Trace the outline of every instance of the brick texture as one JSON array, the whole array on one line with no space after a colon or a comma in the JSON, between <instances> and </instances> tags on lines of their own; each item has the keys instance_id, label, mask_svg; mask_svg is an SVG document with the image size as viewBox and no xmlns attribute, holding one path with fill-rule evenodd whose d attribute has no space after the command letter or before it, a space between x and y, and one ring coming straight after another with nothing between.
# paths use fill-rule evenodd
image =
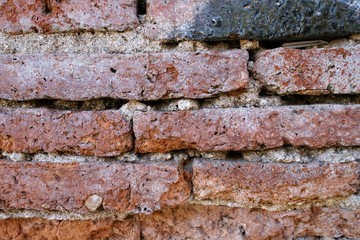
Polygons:
<instances>
[{"instance_id":1,"label":"brick texture","mask_svg":"<svg viewBox=\"0 0 360 240\"><path fill-rule=\"evenodd\" d=\"M81 112L59 111L44 109L0 108L0 149L9 152L21 152L28 153L47 152L51 153L56 152L61 152L101 156L114 156L132 149L132 132L130 123L126 121L119 111L85 111Z\"/></svg>"},{"instance_id":2,"label":"brick texture","mask_svg":"<svg viewBox=\"0 0 360 240\"><path fill-rule=\"evenodd\" d=\"M326 164L321 163L305 164L254 163L250 163L227 161L216 161L196 160L193 165L193 189L195 200L202 200L228 201L256 207L262 204L289 205L295 205L337 197L344 197L354 193L359 189L360 185L358 171L359 167L358 163Z\"/></svg>"},{"instance_id":3,"label":"brick texture","mask_svg":"<svg viewBox=\"0 0 360 240\"><path fill-rule=\"evenodd\" d=\"M174 209L161 211L148 216L144 216L141 227L143 239L227 239L231 240L236 239L257 240L280 239L293 239L304 236L351 237L360 237L360 212L347 210L328 208L317 208L279 212L274 212L262 210L232 208L213 206L196 206L184 206Z\"/></svg>"},{"instance_id":4,"label":"brick texture","mask_svg":"<svg viewBox=\"0 0 360 240\"><path fill-rule=\"evenodd\" d=\"M141 239L169 239L221 239L228 240L239 239L256 240L279 239L293 239L297 237L311 236L344 237L355 238L360 235L360 224L359 211L355 211L332 208L317 208L279 212L274 212L262 210L232 208L217 206L198 206L190 205L176 208L163 210L149 215L138 216L121 221L108 220L86 221L67 221L36 219L16 219L0 220L0 240L17 239L48 239L71 240L94 239Z\"/></svg>"},{"instance_id":5,"label":"brick texture","mask_svg":"<svg viewBox=\"0 0 360 240\"><path fill-rule=\"evenodd\" d=\"M78 221L71 221L49 220L34 218L32 219L14 219L0 220L0 240L7 240L12 239L16 240L25 239L42 240L46 239L69 240L101 239L136 240L140 239L140 231L138 223L131 220L118 221L110 220L111 219L92 221L88 220Z\"/></svg>"},{"instance_id":6,"label":"brick texture","mask_svg":"<svg viewBox=\"0 0 360 240\"><path fill-rule=\"evenodd\" d=\"M5 210L23 209L38 210L52 210L78 212L85 213L89 212L85 206L85 202L89 196L96 194L102 198L102 209L110 211L117 211L129 213L149 213L162 207L182 204L189 196L190 191L187 183L184 179L182 173L178 168L177 164L130 164L108 163L28 163L24 162L20 163L4 161L0 161L0 200L0 209Z\"/></svg>"},{"instance_id":7,"label":"brick texture","mask_svg":"<svg viewBox=\"0 0 360 240\"><path fill-rule=\"evenodd\" d=\"M131 100L156 100L166 98L207 98L223 92L243 90L247 87L248 79L247 64L248 52L240 50L223 52L211 51L197 53L183 52L126 55L106 54L77 54L55 55L51 54L19 55L0 55L0 62L0 97L12 100L23 100L48 98L70 100L84 100L94 98L117 98Z\"/></svg>"},{"instance_id":8,"label":"brick texture","mask_svg":"<svg viewBox=\"0 0 360 240\"><path fill-rule=\"evenodd\" d=\"M280 1L276 0L260 1L236 0L215 1L207 0L174 0L170 1L160 0L148 0L147 25L147 33L150 37L167 41L183 39L198 40L220 40L239 39L280 40L290 41L304 38L319 39L334 36L339 37L360 32L360 6L357 1L351 1L347 0L341 1L334 0L321 2L313 0L293 1Z\"/></svg>"},{"instance_id":9,"label":"brick texture","mask_svg":"<svg viewBox=\"0 0 360 240\"><path fill-rule=\"evenodd\" d=\"M52 0L10 0L0 2L0 19L1 27L0 31L16 34L32 32L40 32L44 33L53 32L73 32L83 30L99 31L104 30L123 31L137 26L139 23L136 13L136 0L110 0L105 2L97 0L85 0L81 1L71 0L64 1Z\"/></svg>"},{"instance_id":10,"label":"brick texture","mask_svg":"<svg viewBox=\"0 0 360 240\"><path fill-rule=\"evenodd\" d=\"M351 106L341 105L313 105L307 106L256 108L222 109L206 109L190 111L168 112L161 112L151 111L143 113L138 112L134 116L134 131L136 139L136 151L141 152L162 152L190 148L206 151L236 151L273 148L285 145L304 146L319 148L333 146L360 146L360 105Z\"/></svg>"},{"instance_id":11,"label":"brick texture","mask_svg":"<svg viewBox=\"0 0 360 240\"><path fill-rule=\"evenodd\" d=\"M265 89L278 94L349 94L360 93L360 47L350 47L346 48L320 49L305 50L291 49L280 49L268 50L262 53L255 63L254 70L258 78L262 83Z\"/></svg>"}]
</instances>

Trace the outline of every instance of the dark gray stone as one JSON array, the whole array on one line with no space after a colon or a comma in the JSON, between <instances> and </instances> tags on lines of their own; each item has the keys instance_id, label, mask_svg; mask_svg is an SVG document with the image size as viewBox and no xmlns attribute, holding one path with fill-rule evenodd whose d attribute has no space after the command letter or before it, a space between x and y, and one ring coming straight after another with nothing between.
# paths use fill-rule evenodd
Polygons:
<instances>
[{"instance_id":1,"label":"dark gray stone","mask_svg":"<svg viewBox=\"0 0 360 240\"><path fill-rule=\"evenodd\" d=\"M241 39L276 40L290 40L329 38L346 36L350 34L360 33L360 0L255 0L204 0L191 5L198 10L190 9L188 10L194 12L194 19L188 19L186 22L178 19L183 18L178 11L177 22L173 28L173 31L164 38L169 40L174 39L209 40ZM180 6L183 3L175 3Z\"/></svg>"}]
</instances>

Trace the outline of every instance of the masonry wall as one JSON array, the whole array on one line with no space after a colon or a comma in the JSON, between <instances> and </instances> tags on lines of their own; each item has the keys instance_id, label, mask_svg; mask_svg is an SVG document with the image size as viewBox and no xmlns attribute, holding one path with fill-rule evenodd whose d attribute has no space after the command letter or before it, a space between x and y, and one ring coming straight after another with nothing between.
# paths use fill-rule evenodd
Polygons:
<instances>
[{"instance_id":1,"label":"masonry wall","mask_svg":"<svg viewBox=\"0 0 360 240\"><path fill-rule=\"evenodd\" d=\"M266 1L150 0L146 1L124 0L97 1L11 0L0 3L0 239L273 239L360 239L360 36L360 1L317 1Z\"/></svg>"}]
</instances>

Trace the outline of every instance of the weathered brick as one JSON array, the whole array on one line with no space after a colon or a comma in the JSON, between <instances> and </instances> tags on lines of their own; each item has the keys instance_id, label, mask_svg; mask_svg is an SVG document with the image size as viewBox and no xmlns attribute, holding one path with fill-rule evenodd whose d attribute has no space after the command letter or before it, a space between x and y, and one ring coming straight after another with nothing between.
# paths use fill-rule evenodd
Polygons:
<instances>
[{"instance_id":1,"label":"weathered brick","mask_svg":"<svg viewBox=\"0 0 360 240\"><path fill-rule=\"evenodd\" d=\"M143 239L232 239L262 240L275 239L293 239L304 236L349 237L360 237L360 211L355 211L331 208L318 208L288 211L282 212L276 212L261 210L232 208L216 206L202 206L190 205L154 213L151 215L144 216L141 225Z\"/></svg>"},{"instance_id":2,"label":"weathered brick","mask_svg":"<svg viewBox=\"0 0 360 240\"><path fill-rule=\"evenodd\" d=\"M55 55L51 54L17 55L0 55L0 98L15 100L23 100L49 98L69 100L82 100L102 97L132 100L156 100L166 98L204 98L213 96L219 93L242 90L247 87L248 79L247 65L248 53L242 50L236 50L227 52L209 51L193 53L189 52L181 52L122 55L110 54L69 54Z\"/></svg>"},{"instance_id":3,"label":"weathered brick","mask_svg":"<svg viewBox=\"0 0 360 240\"><path fill-rule=\"evenodd\" d=\"M266 90L279 94L345 94L360 93L360 47L349 47L347 48L319 49L303 50L278 48L280 49L269 50L262 53L255 63L254 70L257 76Z\"/></svg>"},{"instance_id":4,"label":"weathered brick","mask_svg":"<svg viewBox=\"0 0 360 240\"><path fill-rule=\"evenodd\" d=\"M132 149L132 131L130 123L126 121L119 111L110 110L106 111L87 111L77 112L50 110L41 108L33 109L22 109L0 108L0 149L9 152L20 152L29 153L46 152L50 153L57 152L66 152L86 155L107 156L114 156Z\"/></svg>"},{"instance_id":5,"label":"weathered brick","mask_svg":"<svg viewBox=\"0 0 360 240\"><path fill-rule=\"evenodd\" d=\"M47 0L10 0L0 2L0 19L1 27L0 31L17 34L23 33L34 32L71 32L83 30L100 31L104 30L123 31L134 27L138 25L139 21L136 15L136 0L110 0L105 2L97 0L85 0L81 1L69 0L65 1Z\"/></svg>"},{"instance_id":6,"label":"weathered brick","mask_svg":"<svg viewBox=\"0 0 360 240\"><path fill-rule=\"evenodd\" d=\"M102 209L110 211L118 211L128 213L149 213L162 207L181 204L189 197L189 185L184 179L182 171L178 169L178 165L161 163L151 164L131 164L109 163L74 163L16 162L0 161L0 200L0 208L5 211L19 209L71 211L84 213L89 212L85 206L85 202L89 196L96 194L102 198Z\"/></svg>"},{"instance_id":7,"label":"weathered brick","mask_svg":"<svg viewBox=\"0 0 360 240\"><path fill-rule=\"evenodd\" d=\"M228 201L257 207L262 204L289 205L296 205L314 201L318 201L335 197L343 197L354 193L359 189L360 185L358 171L359 165L356 163L337 163L286 164L276 163L255 163L231 161L209 161L198 159L193 164L193 190L195 200L201 200Z\"/></svg>"},{"instance_id":8,"label":"weathered brick","mask_svg":"<svg viewBox=\"0 0 360 240\"><path fill-rule=\"evenodd\" d=\"M289 1L270 0L266 1L232 0L215 1L207 0L174 0L170 1L160 0L150 0L147 15L147 34L153 38L165 40L183 39L202 40L245 39L275 40L302 39L315 38L320 39L326 37L338 37L360 32L360 6L359 1L346 0L342 1L336 0L323 1L317 0Z\"/></svg>"},{"instance_id":9,"label":"weathered brick","mask_svg":"<svg viewBox=\"0 0 360 240\"><path fill-rule=\"evenodd\" d=\"M331 146L360 146L360 105L313 105L311 106L290 106L259 108L215 109L206 109L190 111L168 112L161 112L151 111L142 113L138 112L134 114L134 131L136 139L135 145L138 152L163 152L191 148L203 151L234 151L275 148L285 145L300 146L319 148Z\"/></svg>"},{"instance_id":10,"label":"weathered brick","mask_svg":"<svg viewBox=\"0 0 360 240\"><path fill-rule=\"evenodd\" d=\"M136 240L140 239L140 231L138 223L132 220L116 221L108 219L104 220L98 220L72 221L50 220L35 218L29 219L14 219L0 220L0 240L19 239L26 239L41 240L46 239L69 240L100 239L117 239Z\"/></svg>"}]
</instances>

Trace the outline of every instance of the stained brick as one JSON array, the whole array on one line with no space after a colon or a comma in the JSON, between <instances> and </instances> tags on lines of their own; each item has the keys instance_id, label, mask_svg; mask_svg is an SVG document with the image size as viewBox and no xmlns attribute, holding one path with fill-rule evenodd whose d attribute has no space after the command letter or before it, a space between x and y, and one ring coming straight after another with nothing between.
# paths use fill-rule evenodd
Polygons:
<instances>
[{"instance_id":1,"label":"stained brick","mask_svg":"<svg viewBox=\"0 0 360 240\"><path fill-rule=\"evenodd\" d=\"M14 219L0 220L0 240L19 239L26 239L30 238L36 240L48 239L67 240L100 239L117 239L136 240L140 239L140 231L138 223L132 220L116 221L110 219L102 220L65 221L59 220L50 220L35 218L29 219Z\"/></svg>"},{"instance_id":2,"label":"stained brick","mask_svg":"<svg viewBox=\"0 0 360 240\"><path fill-rule=\"evenodd\" d=\"M284 145L303 146L318 148L333 146L360 146L360 105L351 106L341 105L313 105L311 106L290 106L259 108L215 109L205 109L190 111L168 112L161 112L151 111L143 113L138 112L134 116L134 131L136 139L136 151L141 152L163 152L191 148L203 151L233 151L276 148Z\"/></svg>"},{"instance_id":3,"label":"stained brick","mask_svg":"<svg viewBox=\"0 0 360 240\"><path fill-rule=\"evenodd\" d=\"M295 164L267 163L251 163L231 161L209 161L197 159L193 165L193 186L194 198L197 200L203 200L226 201L257 207L263 204L288 205L297 205L314 201L318 201L335 197L344 197L353 194L359 189L360 185L358 170L359 165L356 163L340 163L336 164L328 163Z\"/></svg>"},{"instance_id":4,"label":"stained brick","mask_svg":"<svg viewBox=\"0 0 360 240\"><path fill-rule=\"evenodd\" d=\"M0 149L9 152L20 152L29 153L46 152L50 153L57 152L63 152L87 155L106 156L114 156L132 149L132 130L129 122L126 121L119 111L110 110L106 111L85 111L77 112L50 110L41 108L35 109L22 109L0 108Z\"/></svg>"},{"instance_id":5,"label":"stained brick","mask_svg":"<svg viewBox=\"0 0 360 240\"><path fill-rule=\"evenodd\" d=\"M62 1L50 0L10 0L10 1L0 1L0 19L1 27L0 31L18 34L32 32L50 33L57 32L74 32L82 30L101 31L106 30L121 31L129 29L138 25L139 21L136 15L136 0L112 0L108 1L90 0L77 1L73 0Z\"/></svg>"},{"instance_id":6,"label":"stained brick","mask_svg":"<svg viewBox=\"0 0 360 240\"><path fill-rule=\"evenodd\" d=\"M153 100L184 97L189 98L207 98L223 92L243 90L247 87L248 79L247 64L248 52L240 50L223 52L211 51L193 53L189 52L173 52L163 53L122 55L110 54L65 54L5 55L0 55L0 98L15 100L22 100L50 98L69 100L82 100L94 98L112 98L132 100Z\"/></svg>"},{"instance_id":7,"label":"stained brick","mask_svg":"<svg viewBox=\"0 0 360 240\"><path fill-rule=\"evenodd\" d=\"M332 208L317 208L279 212L251 209L230 208L215 206L207 206L191 205L162 211L143 217L141 226L143 239L240 239L256 240L279 239L295 239L296 237L313 236L336 237L360 237L360 212L348 210Z\"/></svg>"},{"instance_id":8,"label":"stained brick","mask_svg":"<svg viewBox=\"0 0 360 240\"><path fill-rule=\"evenodd\" d=\"M149 213L162 207L182 204L189 196L189 187L177 165L161 163L151 164L131 164L109 163L66 163L16 162L0 161L0 200L0 209L5 210L25 209L42 211L51 210L77 212L85 213L89 212L85 206L85 202L89 196L96 194L102 198L102 208L107 211L117 211L129 213Z\"/></svg>"},{"instance_id":9,"label":"stained brick","mask_svg":"<svg viewBox=\"0 0 360 240\"><path fill-rule=\"evenodd\" d=\"M345 0L343 1L334 0L328 1L308 0L300 1L280 1L276 0L260 1L236 0L210 1L212 0L174 0L170 1L158 0L150 0L147 15L147 35L156 39L169 40L180 39L203 40L244 39L277 40L315 39L319 39L327 37L339 37L360 32L360 6L358 1Z\"/></svg>"},{"instance_id":10,"label":"stained brick","mask_svg":"<svg viewBox=\"0 0 360 240\"><path fill-rule=\"evenodd\" d=\"M279 94L356 94L360 93L360 47L349 47L347 48L319 49L306 50L288 49L279 49L269 50L262 53L255 63L254 70L258 78L262 83L266 90Z\"/></svg>"}]
</instances>

